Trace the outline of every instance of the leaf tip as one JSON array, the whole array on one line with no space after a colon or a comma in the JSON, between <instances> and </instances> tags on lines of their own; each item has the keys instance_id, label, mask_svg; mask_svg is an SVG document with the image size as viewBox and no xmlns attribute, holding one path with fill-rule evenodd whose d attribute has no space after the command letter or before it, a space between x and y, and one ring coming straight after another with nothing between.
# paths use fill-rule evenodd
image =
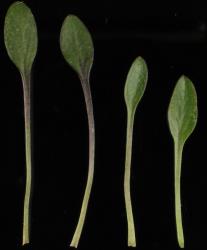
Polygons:
<instances>
[{"instance_id":1,"label":"leaf tip","mask_svg":"<svg viewBox=\"0 0 207 250\"><path fill-rule=\"evenodd\" d=\"M29 8L23 1L16 1L10 5L8 9L8 11L14 8L15 7L20 6L24 7Z\"/></svg>"},{"instance_id":2,"label":"leaf tip","mask_svg":"<svg viewBox=\"0 0 207 250\"><path fill-rule=\"evenodd\" d=\"M146 68L147 68L147 64L144 58L140 56L138 56L134 61L134 63L136 63L140 65L142 65Z\"/></svg>"},{"instance_id":3,"label":"leaf tip","mask_svg":"<svg viewBox=\"0 0 207 250\"><path fill-rule=\"evenodd\" d=\"M143 57L142 56L138 56L135 60L137 60L141 62L144 62L145 64L145 61Z\"/></svg>"},{"instance_id":4,"label":"leaf tip","mask_svg":"<svg viewBox=\"0 0 207 250\"><path fill-rule=\"evenodd\" d=\"M184 75L181 75L178 81L180 81L180 80L185 82L190 81L190 82L192 81L188 78L190 77L187 77L187 76L183 74Z\"/></svg>"},{"instance_id":5,"label":"leaf tip","mask_svg":"<svg viewBox=\"0 0 207 250\"><path fill-rule=\"evenodd\" d=\"M193 90L195 95L196 95L196 90L194 84L189 77L183 74L183 76L182 74L178 80L178 82L182 82L182 83L190 85Z\"/></svg>"}]
</instances>

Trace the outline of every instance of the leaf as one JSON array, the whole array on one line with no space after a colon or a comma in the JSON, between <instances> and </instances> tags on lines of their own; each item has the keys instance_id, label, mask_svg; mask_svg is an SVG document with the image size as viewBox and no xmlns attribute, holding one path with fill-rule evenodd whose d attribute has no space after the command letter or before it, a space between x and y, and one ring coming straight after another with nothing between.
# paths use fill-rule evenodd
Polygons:
<instances>
[{"instance_id":1,"label":"leaf","mask_svg":"<svg viewBox=\"0 0 207 250\"><path fill-rule=\"evenodd\" d=\"M193 131L196 125L197 121L197 113L198 115L197 106L197 98L196 91L193 84L190 79L185 76L181 76L178 81L173 92L170 102L168 110L168 120L169 126L172 136L174 140L174 177L175 185L174 183L175 191L175 208L177 235L178 242L180 247L184 249L184 237L182 221L181 195L181 181L182 153L185 142L190 135Z\"/></svg>"},{"instance_id":2,"label":"leaf","mask_svg":"<svg viewBox=\"0 0 207 250\"><path fill-rule=\"evenodd\" d=\"M89 133L89 156L88 177L83 200L80 214L77 226L71 242L70 246L77 248L79 243L85 221L92 186L93 182L94 169L95 149L95 129L92 98L90 88L89 76L93 61L94 51L92 39L89 32L83 23L79 19L79 18L73 15L68 15L64 21L61 29L60 38L60 47L63 55L68 64L76 71L80 79L83 90L86 106L88 119Z\"/></svg>"},{"instance_id":3,"label":"leaf","mask_svg":"<svg viewBox=\"0 0 207 250\"><path fill-rule=\"evenodd\" d=\"M131 67L127 76L125 87L125 93L124 91L125 96L125 100L128 110L129 112L129 110L133 113L135 112L136 108L142 97L144 93L146 86L148 78L148 71L147 66L145 60L141 57L137 57L139 58L136 58Z\"/></svg>"},{"instance_id":4,"label":"leaf","mask_svg":"<svg viewBox=\"0 0 207 250\"><path fill-rule=\"evenodd\" d=\"M89 76L93 61L94 53L94 51L92 39L90 34L88 30L79 18L73 15L68 15L70 16L67 16L63 23L60 36L60 45L62 53L65 59L68 63L77 73L81 78L86 78Z\"/></svg>"},{"instance_id":5,"label":"leaf","mask_svg":"<svg viewBox=\"0 0 207 250\"><path fill-rule=\"evenodd\" d=\"M196 125L197 121L198 112L197 107L197 98L196 91L193 84L190 79L185 76L181 76L178 81L176 85L169 105L168 114L168 120L171 133L174 139L175 140L179 140L179 142L184 143L193 131Z\"/></svg>"},{"instance_id":6,"label":"leaf","mask_svg":"<svg viewBox=\"0 0 207 250\"><path fill-rule=\"evenodd\" d=\"M127 120L127 133L126 150L125 163L124 186L124 192L126 212L127 217L128 231L128 247L136 247L136 241L134 221L131 201L130 184L131 168L132 146L133 133L134 119L136 108L142 97L144 93L146 87L148 76L148 71L147 66L143 58L140 57L136 58L131 67L127 76L124 92L128 115Z\"/></svg>"},{"instance_id":7,"label":"leaf","mask_svg":"<svg viewBox=\"0 0 207 250\"><path fill-rule=\"evenodd\" d=\"M34 59L36 55L37 49L37 30L35 22L33 15L30 10L24 3L20 2L15 2L10 6L6 15L5 21L4 32L5 45L10 58L17 67L22 74L26 74L30 73Z\"/></svg>"}]
</instances>

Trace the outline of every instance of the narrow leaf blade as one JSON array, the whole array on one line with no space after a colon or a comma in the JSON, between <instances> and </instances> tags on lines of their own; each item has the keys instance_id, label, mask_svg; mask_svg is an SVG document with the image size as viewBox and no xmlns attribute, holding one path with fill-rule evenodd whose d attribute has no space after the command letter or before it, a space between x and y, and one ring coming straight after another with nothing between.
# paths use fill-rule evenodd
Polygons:
<instances>
[{"instance_id":1,"label":"narrow leaf blade","mask_svg":"<svg viewBox=\"0 0 207 250\"><path fill-rule=\"evenodd\" d=\"M87 28L86 27L79 18L73 15L68 15L70 16L67 16L63 23L60 36L60 45L62 53L65 59L68 63L77 73L80 77L84 78L89 76L91 67L93 62L94 52L93 44L91 36Z\"/></svg>"},{"instance_id":2,"label":"narrow leaf blade","mask_svg":"<svg viewBox=\"0 0 207 250\"><path fill-rule=\"evenodd\" d=\"M127 76L125 87L124 96L125 94L125 100L128 110L129 110L133 113L134 112L144 93L146 86L148 78L148 70L147 65L145 61L142 57L137 57L139 58L136 58L131 67Z\"/></svg>"},{"instance_id":3,"label":"narrow leaf blade","mask_svg":"<svg viewBox=\"0 0 207 250\"><path fill-rule=\"evenodd\" d=\"M196 125L197 121L198 112L197 107L197 96L195 88L191 80L185 76L181 76L178 81L173 92L169 106L168 113L168 121L170 130L174 140L178 140L183 143L184 143L193 131Z\"/></svg>"},{"instance_id":4,"label":"narrow leaf blade","mask_svg":"<svg viewBox=\"0 0 207 250\"><path fill-rule=\"evenodd\" d=\"M4 36L5 44L8 54L10 58L22 74L29 74L31 70L33 62L37 52L37 44L38 42L36 25L34 17L30 9L22 2L14 2L9 8L6 15L5 21L4 32Z\"/></svg>"}]
</instances>

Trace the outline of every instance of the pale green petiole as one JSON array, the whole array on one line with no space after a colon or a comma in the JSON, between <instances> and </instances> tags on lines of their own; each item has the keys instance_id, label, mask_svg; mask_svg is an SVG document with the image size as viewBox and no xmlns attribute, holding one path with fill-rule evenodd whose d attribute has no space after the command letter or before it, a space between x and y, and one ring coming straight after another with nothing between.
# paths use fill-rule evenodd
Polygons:
<instances>
[{"instance_id":1,"label":"pale green petiole","mask_svg":"<svg viewBox=\"0 0 207 250\"><path fill-rule=\"evenodd\" d=\"M22 76L23 87L24 97L24 109L25 129L25 141L26 161L26 185L25 190L24 205L23 226L23 236L22 245L26 244L30 242L30 205L32 189L32 167L31 136L31 89L30 76Z\"/></svg>"},{"instance_id":2,"label":"pale green petiole","mask_svg":"<svg viewBox=\"0 0 207 250\"><path fill-rule=\"evenodd\" d=\"M137 107L144 93L146 87L148 76L148 71L147 66L143 58L140 57L136 58L131 67L127 76L124 93L125 101L127 108L127 124L126 147L125 167L124 182L124 192L126 212L127 216L128 232L128 246L132 247L136 247L136 241L134 221L133 215L131 198L130 189L131 163L132 151L132 142L133 134L134 118Z\"/></svg>"},{"instance_id":3,"label":"pale green petiole","mask_svg":"<svg viewBox=\"0 0 207 250\"><path fill-rule=\"evenodd\" d=\"M174 172L175 170L174 175L175 181L174 179L175 185L174 189L175 191L175 214L176 218L177 236L180 248L184 248L184 239L182 221L182 214L181 195L181 187L180 189L181 183L181 169L182 157L183 145L178 143L176 140L174 143L174 163L175 165Z\"/></svg>"},{"instance_id":4,"label":"pale green petiole","mask_svg":"<svg viewBox=\"0 0 207 250\"><path fill-rule=\"evenodd\" d=\"M125 165L124 184L124 193L126 210L128 226L128 246L136 247L136 242L135 231L133 215L131 199L130 188L131 165L132 148L133 128L134 119L134 115L128 114L127 127L126 146L126 152Z\"/></svg>"}]
</instances>

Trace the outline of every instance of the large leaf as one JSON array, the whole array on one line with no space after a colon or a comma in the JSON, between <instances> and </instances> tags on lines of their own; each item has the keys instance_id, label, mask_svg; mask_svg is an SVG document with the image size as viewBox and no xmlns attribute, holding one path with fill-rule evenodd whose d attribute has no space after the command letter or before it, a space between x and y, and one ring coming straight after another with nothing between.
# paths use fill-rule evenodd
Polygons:
<instances>
[{"instance_id":1,"label":"large leaf","mask_svg":"<svg viewBox=\"0 0 207 250\"><path fill-rule=\"evenodd\" d=\"M171 133L174 139L175 140L179 140L180 143L184 143L193 131L196 125L197 121L197 113L198 115L197 106L197 97L195 89L193 84L190 79L185 76L181 76L176 85L169 105L168 114L168 120Z\"/></svg>"},{"instance_id":2,"label":"large leaf","mask_svg":"<svg viewBox=\"0 0 207 250\"><path fill-rule=\"evenodd\" d=\"M131 67L127 76L125 87L125 93L124 91L125 96L125 100L128 110L134 113L138 104L140 101L144 93L146 86L148 78L148 71L146 63L142 57L137 57L139 58L136 58Z\"/></svg>"},{"instance_id":3,"label":"large leaf","mask_svg":"<svg viewBox=\"0 0 207 250\"><path fill-rule=\"evenodd\" d=\"M35 22L33 15L28 7L24 3L20 2L14 2L10 7L6 15L5 22L4 33L5 43L9 57L17 67L22 74L29 74L31 70L34 59L36 55L37 49L37 30Z\"/></svg>"},{"instance_id":4,"label":"large leaf","mask_svg":"<svg viewBox=\"0 0 207 250\"><path fill-rule=\"evenodd\" d=\"M81 78L85 78L89 76L90 70L93 62L94 52L93 44L92 39L90 34L85 26L79 18L73 15L70 15L66 17L62 26L60 37L60 45L62 53L65 59L69 64L77 73Z\"/></svg>"}]
</instances>

